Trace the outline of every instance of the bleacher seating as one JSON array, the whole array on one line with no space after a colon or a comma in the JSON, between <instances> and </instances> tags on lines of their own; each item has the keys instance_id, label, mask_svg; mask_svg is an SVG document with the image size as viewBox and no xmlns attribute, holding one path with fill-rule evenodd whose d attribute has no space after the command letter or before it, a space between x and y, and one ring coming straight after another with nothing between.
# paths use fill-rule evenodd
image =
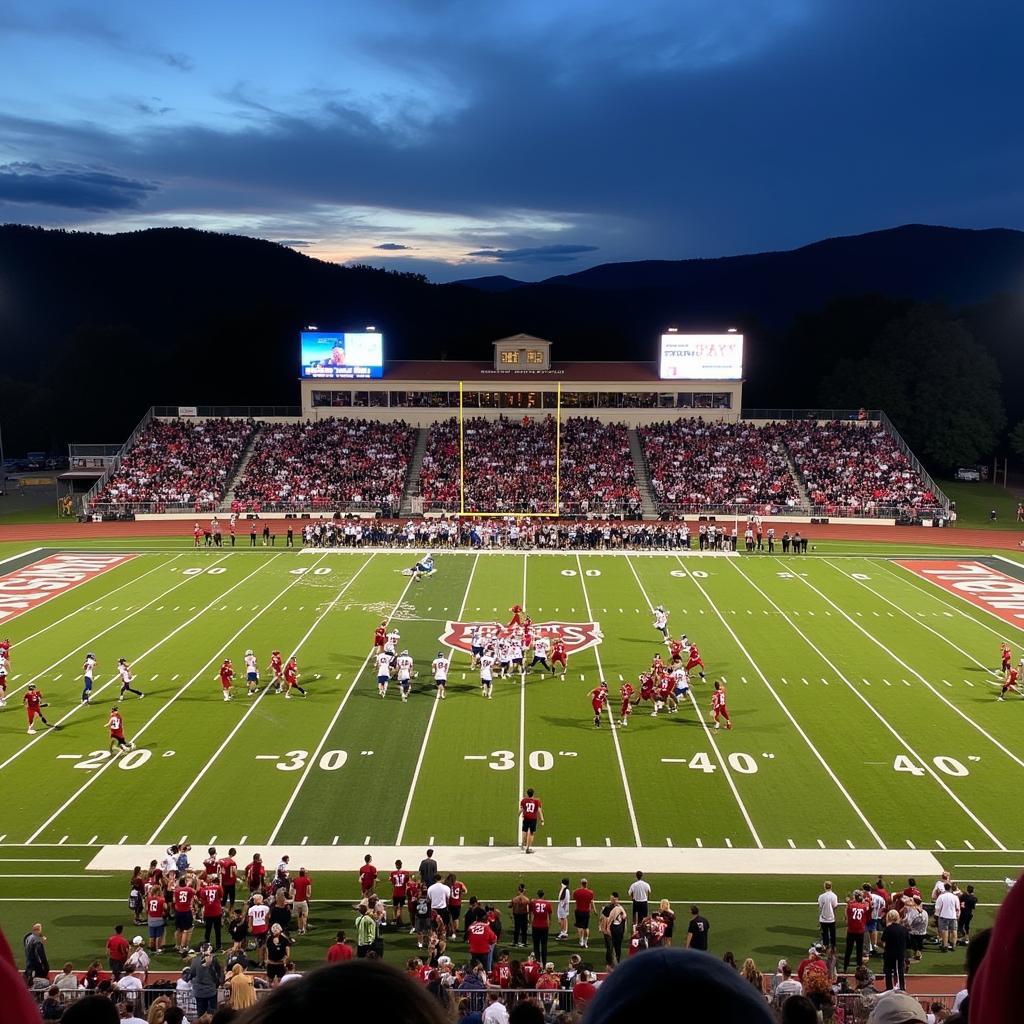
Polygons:
<instances>
[{"instance_id":1,"label":"bleacher seating","mask_svg":"<svg viewBox=\"0 0 1024 1024\"><path fill-rule=\"evenodd\" d=\"M639 428L655 497L660 506L742 505L765 513L784 509L797 502L798 493L782 443L770 433L749 424L705 421L700 417L663 422Z\"/></svg>"},{"instance_id":2,"label":"bleacher seating","mask_svg":"<svg viewBox=\"0 0 1024 1024\"><path fill-rule=\"evenodd\" d=\"M234 487L234 499L244 508L253 507L292 510L367 506L395 513L399 507L417 433L403 421L387 422L359 419L339 418L287 425L264 424L244 470Z\"/></svg>"},{"instance_id":3,"label":"bleacher seating","mask_svg":"<svg viewBox=\"0 0 1024 1024\"><path fill-rule=\"evenodd\" d=\"M240 419L192 420L154 420L146 426L113 475L93 501L93 505L124 506L143 503L162 506L186 505L197 510L214 510L223 497L227 484L254 431L253 421Z\"/></svg>"}]
</instances>

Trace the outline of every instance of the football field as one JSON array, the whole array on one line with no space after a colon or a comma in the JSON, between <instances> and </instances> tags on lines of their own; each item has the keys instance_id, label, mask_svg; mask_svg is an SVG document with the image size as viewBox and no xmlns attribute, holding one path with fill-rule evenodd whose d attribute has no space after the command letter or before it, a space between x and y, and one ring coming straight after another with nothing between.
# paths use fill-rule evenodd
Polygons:
<instances>
[{"instance_id":1,"label":"football field","mask_svg":"<svg viewBox=\"0 0 1024 1024\"><path fill-rule=\"evenodd\" d=\"M530 869L626 870L775 873L924 872L962 853L1024 851L1024 807L1014 798L1024 781L1024 703L1016 696L999 703L999 644L1006 638L1018 656L1023 635L1014 611L972 603L936 582L937 569L1012 585L1024 568L998 557L925 562L875 557L439 552L436 576L417 582L400 572L420 553L238 550L139 551L18 614L3 606L12 647L8 700L0 719L0 844L89 846L94 868L129 869L178 840L296 855L318 870L349 869L364 849L385 864L396 847L417 855L430 844L461 870L519 871L517 802L528 785L542 798L546 821ZM565 634L571 651L565 678L539 671L495 682L493 700L484 700L465 648L467 624L505 622L518 602L540 628ZM627 729L619 728L617 690L663 650L650 609L660 602L670 611L669 627L698 643L708 672L676 714L651 717L649 703L639 704ZM286 700L264 687L247 699L243 679L224 703L216 669L229 656L240 672L247 647L258 655L265 682L271 649L296 656L308 697ZM398 630L419 671L409 703L400 702L396 685L380 700L371 656L373 629L384 618ZM134 752L110 757L105 723L118 691L116 662L124 656L146 698L129 696L120 704ZM54 730L28 735L21 697L30 681L41 689ZM712 678L725 681L734 729L714 731L707 722ZM442 648L453 655L447 700L435 702L429 663ZM92 706L80 705L81 669L87 650L99 659ZM606 679L614 699L595 729L587 694ZM9 575L47 566L55 553L42 551L0 565Z\"/></svg>"}]
</instances>

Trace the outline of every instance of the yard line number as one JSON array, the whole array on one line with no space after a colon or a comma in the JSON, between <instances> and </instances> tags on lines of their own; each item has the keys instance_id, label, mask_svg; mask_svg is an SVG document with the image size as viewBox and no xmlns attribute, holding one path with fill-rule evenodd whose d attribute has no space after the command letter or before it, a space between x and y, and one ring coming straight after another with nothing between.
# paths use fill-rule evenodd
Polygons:
<instances>
[{"instance_id":1,"label":"yard line number","mask_svg":"<svg viewBox=\"0 0 1024 1024\"><path fill-rule=\"evenodd\" d=\"M125 770L131 770L142 766L151 758L152 752L144 747L122 755L117 763L119 768ZM76 762L74 767L87 770L94 770L99 768L112 757L110 750L98 750L90 752L88 756Z\"/></svg>"},{"instance_id":2,"label":"yard line number","mask_svg":"<svg viewBox=\"0 0 1024 1024\"><path fill-rule=\"evenodd\" d=\"M740 774L755 774L758 770L758 765L754 758L749 754L741 752L730 752L726 758L732 770ZM688 762L688 767L709 774L715 772L718 766L713 763L708 753L700 752L693 755Z\"/></svg>"},{"instance_id":3,"label":"yard line number","mask_svg":"<svg viewBox=\"0 0 1024 1024\"><path fill-rule=\"evenodd\" d=\"M275 766L279 771L297 771L302 769L305 765L309 756L309 751L300 749L285 752ZM321 754L318 764L320 769L326 771L336 771L344 766L348 758L347 751L334 749L325 751Z\"/></svg>"},{"instance_id":4,"label":"yard line number","mask_svg":"<svg viewBox=\"0 0 1024 1024\"><path fill-rule=\"evenodd\" d=\"M932 762L936 768L945 774L954 777L964 777L969 775L969 770L964 764L952 757L944 755L938 755L932 758ZM904 772L917 776L925 775L925 769L914 763L908 755L900 754L895 757L893 767L895 771Z\"/></svg>"},{"instance_id":5,"label":"yard line number","mask_svg":"<svg viewBox=\"0 0 1024 1024\"><path fill-rule=\"evenodd\" d=\"M226 568L221 566L214 566L209 568L195 567L187 568L182 571L182 575L192 576L200 574L218 575L225 573Z\"/></svg>"},{"instance_id":6,"label":"yard line number","mask_svg":"<svg viewBox=\"0 0 1024 1024\"><path fill-rule=\"evenodd\" d=\"M588 569L583 572L586 577L597 577L601 576L601 571L597 569ZM578 574L577 570L573 569L561 569L561 575L568 577L576 577Z\"/></svg>"},{"instance_id":7,"label":"yard line number","mask_svg":"<svg viewBox=\"0 0 1024 1024\"><path fill-rule=\"evenodd\" d=\"M505 771L514 769L516 765L514 752L509 750L497 750L491 752L488 767L493 770L500 771ZM530 752L528 762L532 771L549 771L554 766L555 760L553 753L546 750L535 750Z\"/></svg>"}]
</instances>

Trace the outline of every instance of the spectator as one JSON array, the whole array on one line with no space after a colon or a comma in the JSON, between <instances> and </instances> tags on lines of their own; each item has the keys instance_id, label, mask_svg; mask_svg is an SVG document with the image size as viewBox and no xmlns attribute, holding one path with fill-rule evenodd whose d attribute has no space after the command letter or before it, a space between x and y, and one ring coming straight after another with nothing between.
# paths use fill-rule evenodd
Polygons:
<instances>
[{"instance_id":1,"label":"spectator","mask_svg":"<svg viewBox=\"0 0 1024 1024\"><path fill-rule=\"evenodd\" d=\"M62 1017L65 1007L62 1001L61 991L57 985L52 985L47 991L47 993L41 1005L41 1015L43 1020L49 1021L58 1020Z\"/></svg>"},{"instance_id":2,"label":"spectator","mask_svg":"<svg viewBox=\"0 0 1024 1024\"><path fill-rule=\"evenodd\" d=\"M336 933L336 941L327 951L326 960L331 963L343 962L350 960L353 956L353 952L351 947L346 940L346 934L343 930Z\"/></svg>"},{"instance_id":3,"label":"spectator","mask_svg":"<svg viewBox=\"0 0 1024 1024\"><path fill-rule=\"evenodd\" d=\"M776 1009L781 1009L783 1005L790 997L803 995L803 987L800 981L792 976L792 970L787 961L780 961L779 972L780 979L775 986L772 1002Z\"/></svg>"},{"instance_id":4,"label":"spectator","mask_svg":"<svg viewBox=\"0 0 1024 1024\"><path fill-rule=\"evenodd\" d=\"M196 1014L200 1016L208 1012L212 1013L216 1010L217 992L223 980L223 972L213 953L212 947L208 944L204 943L199 952L190 965L190 982L196 1005Z\"/></svg>"},{"instance_id":5,"label":"spectator","mask_svg":"<svg viewBox=\"0 0 1024 1024\"><path fill-rule=\"evenodd\" d=\"M115 983L123 971L131 951L128 943L123 934L124 928L123 924L116 924L113 933L107 941L106 946L109 965Z\"/></svg>"},{"instance_id":6,"label":"spectator","mask_svg":"<svg viewBox=\"0 0 1024 1024\"><path fill-rule=\"evenodd\" d=\"M763 977L752 958L746 958L743 963L740 973L758 992L763 994L764 990L764 982Z\"/></svg>"},{"instance_id":7,"label":"spectator","mask_svg":"<svg viewBox=\"0 0 1024 1024\"><path fill-rule=\"evenodd\" d=\"M114 1004L109 998L99 995L90 995L78 999L66 1008L61 1020L63 1024L120 1024L121 1018ZM133 1003L123 1003L123 1012L127 1011L129 1019L144 1024L132 1011Z\"/></svg>"},{"instance_id":8,"label":"spectator","mask_svg":"<svg viewBox=\"0 0 1024 1024\"><path fill-rule=\"evenodd\" d=\"M786 1000L782 1008L781 1019L782 1024L820 1024L821 1019L816 1008L811 1000L806 995L797 995Z\"/></svg>"},{"instance_id":9,"label":"spectator","mask_svg":"<svg viewBox=\"0 0 1024 1024\"><path fill-rule=\"evenodd\" d=\"M492 991L487 992L487 1002L482 1016L483 1024L509 1024L509 1014L503 1002L500 992Z\"/></svg>"},{"instance_id":10,"label":"spectator","mask_svg":"<svg viewBox=\"0 0 1024 1024\"><path fill-rule=\"evenodd\" d=\"M256 1001L255 989L252 978L246 974L240 964L234 964L227 979L227 987L229 992L228 1003L232 1008L239 1011L247 1009L255 1005Z\"/></svg>"},{"instance_id":11,"label":"spectator","mask_svg":"<svg viewBox=\"0 0 1024 1024\"><path fill-rule=\"evenodd\" d=\"M920 1022L924 1024L926 1018L924 1010L918 999L902 991L888 991L879 997L868 1019L868 1024L911 1024L911 1022Z\"/></svg>"},{"instance_id":12,"label":"spectator","mask_svg":"<svg viewBox=\"0 0 1024 1024\"><path fill-rule=\"evenodd\" d=\"M690 910L691 918L688 924L687 933L686 948L701 951L707 951L710 928L708 920L701 915L698 905L691 905Z\"/></svg>"},{"instance_id":13,"label":"spectator","mask_svg":"<svg viewBox=\"0 0 1024 1024\"><path fill-rule=\"evenodd\" d=\"M908 942L908 932L901 922L899 912L895 910L889 910L885 919L886 925L882 934L883 956L886 990L895 988L905 989L905 970Z\"/></svg>"},{"instance_id":14,"label":"spectator","mask_svg":"<svg viewBox=\"0 0 1024 1024\"><path fill-rule=\"evenodd\" d=\"M64 965L61 972L56 975L53 981L59 992L64 993L77 993L79 986L79 980L74 970L72 962L68 961Z\"/></svg>"},{"instance_id":15,"label":"spectator","mask_svg":"<svg viewBox=\"0 0 1024 1024\"><path fill-rule=\"evenodd\" d=\"M31 985L34 978L47 978L49 973L49 966L45 948L46 938L43 934L43 927L41 923L36 923L24 937L23 942L25 957L25 981Z\"/></svg>"}]
</instances>

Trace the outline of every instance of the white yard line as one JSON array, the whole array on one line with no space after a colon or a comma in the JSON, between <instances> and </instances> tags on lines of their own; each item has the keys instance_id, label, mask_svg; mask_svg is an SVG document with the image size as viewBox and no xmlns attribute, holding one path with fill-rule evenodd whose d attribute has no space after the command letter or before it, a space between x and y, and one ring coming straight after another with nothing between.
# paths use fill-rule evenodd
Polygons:
<instances>
[{"instance_id":1,"label":"white yard line","mask_svg":"<svg viewBox=\"0 0 1024 1024\"><path fill-rule=\"evenodd\" d=\"M609 719L609 726L613 741L620 772L628 812L636 846L641 847L642 843L627 774L625 768L619 737L615 727L612 703L609 699L606 703ZM586 584L586 579L579 554L576 554L578 577L581 584L587 616L587 621L591 623L595 621L593 616ZM605 677L598 644L593 647L600 679L605 681Z\"/></svg>"},{"instance_id":2,"label":"white yard line","mask_svg":"<svg viewBox=\"0 0 1024 1024\"><path fill-rule=\"evenodd\" d=\"M1004 641L1011 642L1011 638L1007 637L1004 633L971 614L958 604L944 599L943 595L948 592L901 566L903 573L897 572L890 563L898 561L894 558L884 559L881 563L887 571L896 578L941 605L947 608ZM1024 632L1024 627L1007 622L994 612L968 602L969 607L984 612L1005 626ZM976 561L974 557L969 556L959 560L964 561ZM908 556L909 560L922 556Z\"/></svg>"},{"instance_id":3,"label":"white yard line","mask_svg":"<svg viewBox=\"0 0 1024 1024\"><path fill-rule=\"evenodd\" d=\"M270 691L269 683L249 705L246 711L179 797L153 832L148 841L149 845L155 843L160 832L170 821L212 767L265 697ZM316 618L295 646L285 663L292 657L295 657L323 619L335 606L376 555L372 553L340 589L336 595ZM299 576L277 596L272 603L276 603L287 591L290 587L305 577ZM258 618L265 609L261 609L253 618ZM220 656L218 652L208 665ZM236 636L248 628L248 623ZM320 564L321 558L314 565ZM235 640L234 636L229 644Z\"/></svg>"},{"instance_id":4,"label":"white yard line","mask_svg":"<svg viewBox=\"0 0 1024 1024\"><path fill-rule=\"evenodd\" d=\"M19 686L8 691L8 696L15 694L41 678L58 666L71 659L77 652L86 651L97 640L165 597L169 593L198 576L186 576L142 606L118 619L84 642L73 648L66 654L31 677ZM170 559L118 588L122 589L137 582L146 576L169 564L174 559ZM95 602L89 602L50 625L56 625L91 606ZM18 640L18 649L31 637ZM32 636L38 636L50 627L46 627Z\"/></svg>"},{"instance_id":5,"label":"white yard line","mask_svg":"<svg viewBox=\"0 0 1024 1024\"><path fill-rule=\"evenodd\" d=\"M783 618L836 674L848 688L916 760L919 764L960 808L980 830L986 834L1001 851L1007 849L996 836L952 790L931 766L930 762L921 756L860 691L854 685L838 667L781 608L774 600L770 597L741 569L733 563L735 569ZM796 573L796 578L806 582L802 576Z\"/></svg>"},{"instance_id":6,"label":"white yard line","mask_svg":"<svg viewBox=\"0 0 1024 1024\"><path fill-rule=\"evenodd\" d=\"M525 671L521 673L520 684L518 764L518 792L521 798L525 797L525 740L526 718L526 675ZM526 616L527 600L527 583L528 555L524 553L523 558L523 579L521 604ZM516 832L513 838L514 843L519 844L521 840L521 831L522 813L516 817ZM524 670L525 668L525 651L524 653Z\"/></svg>"},{"instance_id":7,"label":"white yard line","mask_svg":"<svg viewBox=\"0 0 1024 1024\"><path fill-rule=\"evenodd\" d=\"M435 695L415 766L402 816L400 820L397 836L396 845L401 843L411 809L416 787L427 749L429 738L440 701ZM461 621L464 615L469 594L479 560L480 552L477 552L467 582L457 621ZM451 671L451 662L456 648L452 645L449 649L449 674Z\"/></svg>"},{"instance_id":8,"label":"white yard line","mask_svg":"<svg viewBox=\"0 0 1024 1024\"><path fill-rule=\"evenodd\" d=\"M739 808L756 846L760 849L764 847L752 819L740 794L733 778L727 762L722 756L713 734L703 716L694 696L691 691L690 699L700 723L711 746L728 785ZM627 557L626 561L631 571L650 612L654 613L654 606L631 560Z\"/></svg>"},{"instance_id":9,"label":"white yard line","mask_svg":"<svg viewBox=\"0 0 1024 1024\"><path fill-rule=\"evenodd\" d=\"M202 614L206 610L221 599L223 595L219 595L202 610L167 634L141 654L131 659L133 665L147 657ZM40 733L22 747L0 763L0 770L2 770L28 750L36 743L41 741L55 730L51 727ZM54 722L54 726L61 725L82 708L86 706L79 701L65 714ZM93 699L120 679L119 675L113 677L105 683L93 690ZM188 576L175 586L180 587L200 576Z\"/></svg>"},{"instance_id":10,"label":"white yard line","mask_svg":"<svg viewBox=\"0 0 1024 1024\"><path fill-rule=\"evenodd\" d=\"M887 849L885 842L865 814L857 802L843 784L772 685L764 672L749 652L736 633L721 614L715 604L705 590L699 579L691 574L690 578L695 584L710 607L720 620L778 705L835 785L881 849Z\"/></svg>"},{"instance_id":11,"label":"white yard line","mask_svg":"<svg viewBox=\"0 0 1024 1024\"><path fill-rule=\"evenodd\" d=\"M1014 753L941 693L920 673L905 663L870 633L861 629L867 636L920 680L932 693L971 726L1021 767L1024 767L1024 760ZM862 581L857 579L836 566L832 567L895 609L922 628L936 636L964 656L986 671L990 671L983 663L942 633L927 624ZM825 564L832 564L825 560Z\"/></svg>"},{"instance_id":12,"label":"white yard line","mask_svg":"<svg viewBox=\"0 0 1024 1024\"><path fill-rule=\"evenodd\" d=\"M286 803L272 832L267 841L268 845L274 843L301 790L319 759L323 749L366 668L376 653L376 648L371 648L363 662L353 676L351 684L340 702ZM387 619L389 623L405 599L407 592L413 581L413 577L410 577Z\"/></svg>"},{"instance_id":13,"label":"white yard line","mask_svg":"<svg viewBox=\"0 0 1024 1024\"><path fill-rule=\"evenodd\" d=\"M190 679L146 721L134 735L133 741L140 736L198 679L204 675L216 660L251 624L257 618L291 587L301 580L303 576L297 576L274 598L231 637L210 660ZM91 785L117 762L117 757L111 757L76 790L27 840L27 844L32 844L44 830L66 810L74 804ZM243 585L250 579L277 559L281 555L275 555L256 568L231 587L225 594ZM174 632L178 632L203 614L205 610L201 610L197 614L177 628ZM223 598L223 594L210 602L210 606Z\"/></svg>"}]
</instances>

